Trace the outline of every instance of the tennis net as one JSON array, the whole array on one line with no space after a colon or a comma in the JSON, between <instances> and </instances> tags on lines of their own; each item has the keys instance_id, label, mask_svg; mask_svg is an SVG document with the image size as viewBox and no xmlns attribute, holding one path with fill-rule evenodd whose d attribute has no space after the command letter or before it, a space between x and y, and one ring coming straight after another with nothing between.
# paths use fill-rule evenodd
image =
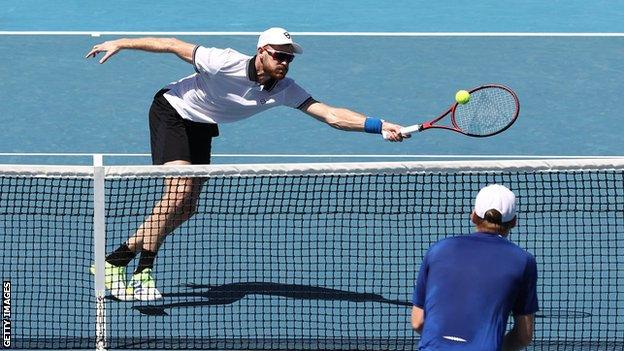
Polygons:
<instances>
[{"instance_id":1,"label":"tennis net","mask_svg":"<svg viewBox=\"0 0 624 351\"><path fill-rule=\"evenodd\" d=\"M478 189L490 183L505 184L518 195L518 225L509 238L535 255L538 264L540 309L536 319L535 340L530 350L622 350L624 343L624 159L433 162L162 167L120 166L100 167L0 166L0 254L2 258L4 339L12 348L93 349L97 345L111 349L254 349L289 350L306 349L417 350L418 336L410 327L411 292L424 254L432 243L447 236L467 234L473 230L468 216ZM139 228L162 196L165 179L188 177L204 180L195 215L168 236L156 260L153 273L164 298L156 301L119 301L110 296L97 302L93 288L101 286L88 271L96 256L115 249ZM105 248L97 249L97 219L101 214L104 225Z\"/></svg>"}]
</instances>

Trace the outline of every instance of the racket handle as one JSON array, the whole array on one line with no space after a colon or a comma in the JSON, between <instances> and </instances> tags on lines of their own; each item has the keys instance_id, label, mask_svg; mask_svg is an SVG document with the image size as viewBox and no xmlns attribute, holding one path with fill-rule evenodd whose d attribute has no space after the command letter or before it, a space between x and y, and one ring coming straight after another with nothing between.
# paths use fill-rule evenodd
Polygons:
<instances>
[{"instance_id":1,"label":"racket handle","mask_svg":"<svg viewBox=\"0 0 624 351\"><path fill-rule=\"evenodd\" d=\"M423 125L414 125L402 128L401 127L400 133L404 135L409 135L413 133L413 132L420 131L422 126ZM386 141L388 138L388 134L386 131L382 131L382 136Z\"/></svg>"},{"instance_id":2,"label":"racket handle","mask_svg":"<svg viewBox=\"0 0 624 351\"><path fill-rule=\"evenodd\" d=\"M420 131L422 129L422 125L417 124L419 125L414 125L406 127L401 129L401 133L405 135L409 135L413 133L414 132Z\"/></svg>"}]
</instances>

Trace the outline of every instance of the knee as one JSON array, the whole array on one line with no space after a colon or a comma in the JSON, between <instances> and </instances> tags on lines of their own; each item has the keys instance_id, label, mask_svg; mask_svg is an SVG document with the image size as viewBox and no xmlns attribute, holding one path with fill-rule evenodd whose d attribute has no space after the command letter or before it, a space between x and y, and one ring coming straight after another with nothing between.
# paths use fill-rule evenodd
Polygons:
<instances>
[{"instance_id":1,"label":"knee","mask_svg":"<svg viewBox=\"0 0 624 351\"><path fill-rule=\"evenodd\" d=\"M158 211L170 218L175 218L184 221L193 216L197 210L199 196L203 182L201 179L182 178L166 179L165 189Z\"/></svg>"},{"instance_id":2,"label":"knee","mask_svg":"<svg viewBox=\"0 0 624 351\"><path fill-rule=\"evenodd\" d=\"M198 199L191 194L185 193L175 193L173 194L168 194L161 200L160 205L160 210L159 212L168 214L171 216L181 220L186 220L192 217L196 213L197 209L197 205Z\"/></svg>"},{"instance_id":3,"label":"knee","mask_svg":"<svg viewBox=\"0 0 624 351\"><path fill-rule=\"evenodd\" d=\"M194 216L197 212L197 200L196 198L192 198L190 199L186 199L180 203L181 209L180 213L183 220L187 220Z\"/></svg>"}]
</instances>

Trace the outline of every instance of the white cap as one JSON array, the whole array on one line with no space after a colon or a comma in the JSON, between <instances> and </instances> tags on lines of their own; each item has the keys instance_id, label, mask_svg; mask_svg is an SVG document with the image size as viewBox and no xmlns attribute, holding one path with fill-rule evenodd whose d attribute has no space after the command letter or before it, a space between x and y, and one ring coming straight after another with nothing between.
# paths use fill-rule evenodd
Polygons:
<instances>
[{"instance_id":1,"label":"white cap","mask_svg":"<svg viewBox=\"0 0 624 351\"><path fill-rule=\"evenodd\" d=\"M273 27L266 30L260 34L258 41L257 48L263 47L266 45L292 45L294 49L294 53L298 54L302 54L303 50L301 46L293 41L292 37L288 31L282 28L277 27Z\"/></svg>"},{"instance_id":2,"label":"white cap","mask_svg":"<svg viewBox=\"0 0 624 351\"><path fill-rule=\"evenodd\" d=\"M516 215L516 198L514 193L504 186L496 184L484 187L480 190L476 198L474 210L475 214L484 219L485 213L489 210L494 209L501 213L502 217L501 219L503 223L512 220Z\"/></svg>"}]
</instances>

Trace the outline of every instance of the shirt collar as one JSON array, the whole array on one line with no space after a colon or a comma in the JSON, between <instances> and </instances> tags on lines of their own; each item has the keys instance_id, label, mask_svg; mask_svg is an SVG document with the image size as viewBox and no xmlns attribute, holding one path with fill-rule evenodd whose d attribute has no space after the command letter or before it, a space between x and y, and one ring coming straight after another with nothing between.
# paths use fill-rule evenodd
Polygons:
<instances>
[{"instance_id":1,"label":"shirt collar","mask_svg":"<svg viewBox=\"0 0 624 351\"><path fill-rule=\"evenodd\" d=\"M255 55L249 60L247 70L248 79L259 84L257 80L257 71L255 65L256 55ZM269 91L270 91L277 85L278 81L272 78L271 78L263 85L262 86L262 90Z\"/></svg>"},{"instance_id":2,"label":"shirt collar","mask_svg":"<svg viewBox=\"0 0 624 351\"><path fill-rule=\"evenodd\" d=\"M503 238L505 237L497 233L481 232L475 232L471 234L478 237L493 238Z\"/></svg>"}]
</instances>

